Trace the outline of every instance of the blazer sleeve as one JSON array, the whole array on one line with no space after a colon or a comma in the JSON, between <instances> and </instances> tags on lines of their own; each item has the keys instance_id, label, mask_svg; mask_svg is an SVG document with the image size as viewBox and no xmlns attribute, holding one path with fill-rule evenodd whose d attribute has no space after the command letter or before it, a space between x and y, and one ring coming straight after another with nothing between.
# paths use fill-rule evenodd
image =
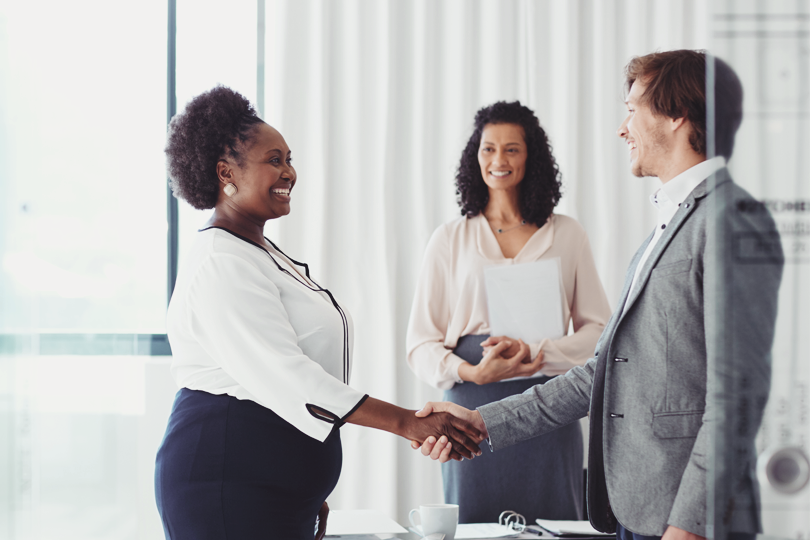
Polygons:
<instances>
[{"instance_id":1,"label":"blazer sleeve","mask_svg":"<svg viewBox=\"0 0 810 540\"><path fill-rule=\"evenodd\" d=\"M727 532L755 532L762 529L759 523L756 480L753 476L756 458L754 442L769 394L771 349L774 337L778 294L784 262L778 234L771 218L764 209L759 216L743 216L733 208L726 207L718 212L717 221L709 225L704 262L704 323L708 361L706 406L704 416L667 522L679 528L704 536L706 532L707 485L712 484L715 510L715 535L725 536ZM756 237L757 244L770 247L769 257L755 261L740 260L734 245L740 234ZM723 442L711 446L712 437ZM710 454L717 456L709 467Z\"/></svg>"},{"instance_id":2,"label":"blazer sleeve","mask_svg":"<svg viewBox=\"0 0 810 540\"><path fill-rule=\"evenodd\" d=\"M277 286L253 264L237 256L228 254L214 254L197 270L187 291L189 325L195 339L226 373L241 385L260 403L309 436L321 441L326 439L335 424L340 425L367 397L326 372L321 365L306 356L298 346L298 337L290 322Z\"/></svg>"},{"instance_id":3,"label":"blazer sleeve","mask_svg":"<svg viewBox=\"0 0 810 540\"><path fill-rule=\"evenodd\" d=\"M451 317L450 300L447 295L450 284L450 253L449 242L443 226L433 233L426 249L420 275L417 283L406 336L407 362L414 373L423 381L437 388L445 390L451 388L457 383L462 382L458 375L458 368L464 361L445 347L444 343Z\"/></svg>"},{"instance_id":4,"label":"blazer sleeve","mask_svg":"<svg viewBox=\"0 0 810 540\"><path fill-rule=\"evenodd\" d=\"M477 408L481 415L488 431L490 448L494 451L549 432L586 416L589 410L593 378L596 366L596 359L592 358L583 366L576 366L563 375L555 378L541 385L536 385L521 394L512 396Z\"/></svg>"},{"instance_id":5,"label":"blazer sleeve","mask_svg":"<svg viewBox=\"0 0 810 540\"><path fill-rule=\"evenodd\" d=\"M593 356L595 346L611 314L609 303L597 271L588 238L583 229L581 242L577 249L574 282L574 292L571 301L571 315L574 333L555 340L544 340L539 346L544 352L544 366L540 373L550 376L563 374L573 367L584 365L587 360Z\"/></svg>"}]
</instances>

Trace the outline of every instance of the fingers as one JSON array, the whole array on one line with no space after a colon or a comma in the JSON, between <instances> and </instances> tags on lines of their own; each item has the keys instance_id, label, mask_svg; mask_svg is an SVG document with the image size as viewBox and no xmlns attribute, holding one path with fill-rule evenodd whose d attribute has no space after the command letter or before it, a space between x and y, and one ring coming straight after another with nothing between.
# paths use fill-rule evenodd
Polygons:
<instances>
[{"instance_id":1,"label":"fingers","mask_svg":"<svg viewBox=\"0 0 810 540\"><path fill-rule=\"evenodd\" d=\"M442 450L439 456L438 461L443 464L451 459L461 460L461 456L453 452L452 444L448 440L448 442L445 446L444 450Z\"/></svg>"},{"instance_id":2,"label":"fingers","mask_svg":"<svg viewBox=\"0 0 810 540\"><path fill-rule=\"evenodd\" d=\"M444 410L443 407L444 404L441 402L427 402L423 408L414 414L418 417L423 418L428 416L435 412L439 412Z\"/></svg>"},{"instance_id":3,"label":"fingers","mask_svg":"<svg viewBox=\"0 0 810 540\"><path fill-rule=\"evenodd\" d=\"M437 441L435 437L429 436L421 446L421 451L422 455L426 456L430 456L432 453Z\"/></svg>"},{"instance_id":4,"label":"fingers","mask_svg":"<svg viewBox=\"0 0 810 540\"><path fill-rule=\"evenodd\" d=\"M467 419L463 419L456 417L451 422L452 426L458 430L463 432L476 441L479 442L486 438L484 434L479 427Z\"/></svg>"},{"instance_id":5,"label":"fingers","mask_svg":"<svg viewBox=\"0 0 810 540\"><path fill-rule=\"evenodd\" d=\"M481 454L479 446L463 432L456 429L451 426L449 429L451 430L450 437L453 444L453 449L467 459L473 459L473 457Z\"/></svg>"},{"instance_id":6,"label":"fingers","mask_svg":"<svg viewBox=\"0 0 810 540\"><path fill-rule=\"evenodd\" d=\"M540 351L536 357L530 362L522 365L521 374L523 376L527 376L532 375L538 371L542 368L544 364L543 360L544 356L543 351Z\"/></svg>"},{"instance_id":7,"label":"fingers","mask_svg":"<svg viewBox=\"0 0 810 540\"><path fill-rule=\"evenodd\" d=\"M463 457L453 450L453 446L446 436L441 436L438 442L435 437L431 436L422 444L421 449L422 455L430 457L433 460L437 460L444 464L451 459L461 460Z\"/></svg>"},{"instance_id":8,"label":"fingers","mask_svg":"<svg viewBox=\"0 0 810 540\"><path fill-rule=\"evenodd\" d=\"M505 340L508 340L509 338L505 336L490 336L481 343L481 347L490 347L495 345Z\"/></svg>"},{"instance_id":9,"label":"fingers","mask_svg":"<svg viewBox=\"0 0 810 540\"><path fill-rule=\"evenodd\" d=\"M416 416L421 418L426 417L432 414L435 403L431 402L427 402L423 408L415 413Z\"/></svg>"},{"instance_id":10,"label":"fingers","mask_svg":"<svg viewBox=\"0 0 810 540\"><path fill-rule=\"evenodd\" d=\"M422 455L431 457L434 460L438 460L444 453L446 457L450 457L453 452L457 453L461 457L472 459L476 455L480 455L480 450L475 443L461 432L451 429L452 440L448 440L447 435L442 435L438 440L433 436L428 437L421 446L421 451Z\"/></svg>"},{"instance_id":11,"label":"fingers","mask_svg":"<svg viewBox=\"0 0 810 540\"><path fill-rule=\"evenodd\" d=\"M421 449L421 453L425 456L429 457L433 460L437 460L441 463L445 463L451 459L462 462L463 456L453 449L453 444L448 440L446 436L442 436L437 442L436 438L431 436L421 446L417 446L416 449Z\"/></svg>"},{"instance_id":12,"label":"fingers","mask_svg":"<svg viewBox=\"0 0 810 540\"><path fill-rule=\"evenodd\" d=\"M416 416L422 418L429 416L434 413L443 412L450 412L450 409L454 404L447 402L427 402L423 408L415 413Z\"/></svg>"},{"instance_id":13,"label":"fingers","mask_svg":"<svg viewBox=\"0 0 810 540\"><path fill-rule=\"evenodd\" d=\"M514 362L518 360L522 360L523 357L529 352L529 348L522 340L518 340L519 347L517 351L513 357L506 358L507 361Z\"/></svg>"},{"instance_id":14,"label":"fingers","mask_svg":"<svg viewBox=\"0 0 810 540\"><path fill-rule=\"evenodd\" d=\"M441 458L444 454L446 462L452 450L452 443L448 440L446 436L441 436L438 441L434 446L429 455L432 460L441 460Z\"/></svg>"},{"instance_id":15,"label":"fingers","mask_svg":"<svg viewBox=\"0 0 810 540\"><path fill-rule=\"evenodd\" d=\"M489 348L485 355L484 359L489 359L494 358L499 356L511 346L513 342L506 340L504 340Z\"/></svg>"}]
</instances>

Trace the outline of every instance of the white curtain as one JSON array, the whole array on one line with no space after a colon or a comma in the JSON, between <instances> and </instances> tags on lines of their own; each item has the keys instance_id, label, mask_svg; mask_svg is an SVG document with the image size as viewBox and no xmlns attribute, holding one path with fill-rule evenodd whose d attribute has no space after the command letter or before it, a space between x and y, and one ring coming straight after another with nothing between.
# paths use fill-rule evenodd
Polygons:
<instances>
[{"instance_id":1,"label":"white curtain","mask_svg":"<svg viewBox=\"0 0 810 540\"><path fill-rule=\"evenodd\" d=\"M299 177L291 215L268 225L267 234L292 256L310 263L314 275L346 305L355 320L354 388L411 409L442 394L416 379L406 364L404 339L414 286L426 241L437 226L458 216L453 183L461 151L470 134L475 110L499 100L519 100L534 110L549 135L563 175L565 195L556 211L576 217L588 230L601 278L614 307L630 257L655 224L648 198L658 181L630 175L626 147L614 132L624 117L622 68L633 55L676 48L706 48L709 11L705 2L684 0L266 0L265 119L280 130L291 147ZM405 524L410 507L442 500L440 467L410 449L407 441L373 429L343 427L344 463L341 479L329 501L333 508L378 508Z\"/></svg>"}]
</instances>

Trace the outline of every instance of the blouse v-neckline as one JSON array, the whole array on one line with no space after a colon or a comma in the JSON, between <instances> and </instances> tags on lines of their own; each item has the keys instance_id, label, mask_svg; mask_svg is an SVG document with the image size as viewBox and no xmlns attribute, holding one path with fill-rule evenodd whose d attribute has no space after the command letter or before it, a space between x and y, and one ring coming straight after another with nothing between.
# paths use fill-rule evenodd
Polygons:
<instances>
[{"instance_id":1,"label":"blouse v-neckline","mask_svg":"<svg viewBox=\"0 0 810 540\"><path fill-rule=\"evenodd\" d=\"M264 239L270 243L270 247L259 244L248 238L232 231L224 227L213 225L201 229L197 232L203 232L212 229L218 229L230 234L230 235L254 246L268 254L271 260L277 264L284 264L288 272L293 272L302 279L300 280L290 275L290 277L316 292L320 292L321 287L314 282L311 278L301 273L291 259L278 249L265 236ZM279 258L281 262L275 260L274 254Z\"/></svg>"},{"instance_id":2,"label":"blouse v-neckline","mask_svg":"<svg viewBox=\"0 0 810 540\"><path fill-rule=\"evenodd\" d=\"M528 262L539 259L553 244L554 232L554 215L550 216L546 223L536 231L532 235L514 257L510 258L505 257L495 235L483 213L478 215L470 220L477 224L476 236L478 251L485 258L494 262L500 262L507 261L515 263ZM531 252L531 258L523 255Z\"/></svg>"}]
</instances>

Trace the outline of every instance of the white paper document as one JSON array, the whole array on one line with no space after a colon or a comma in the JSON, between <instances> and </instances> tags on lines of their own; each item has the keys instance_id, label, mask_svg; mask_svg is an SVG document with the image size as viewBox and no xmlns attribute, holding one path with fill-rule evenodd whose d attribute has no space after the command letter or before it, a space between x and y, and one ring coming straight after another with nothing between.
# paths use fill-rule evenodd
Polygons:
<instances>
[{"instance_id":1,"label":"white paper document","mask_svg":"<svg viewBox=\"0 0 810 540\"><path fill-rule=\"evenodd\" d=\"M494 539L500 538L517 537L519 533L506 526L495 523L476 523L472 524L458 524L456 529L455 540ZM409 530L420 537L423 537L421 526L410 527Z\"/></svg>"},{"instance_id":2,"label":"white paper document","mask_svg":"<svg viewBox=\"0 0 810 540\"><path fill-rule=\"evenodd\" d=\"M458 524L454 540L490 539L513 537L517 537L519 533L506 526L495 523L476 523L472 524Z\"/></svg>"},{"instance_id":3,"label":"white paper document","mask_svg":"<svg viewBox=\"0 0 810 540\"><path fill-rule=\"evenodd\" d=\"M508 336L515 339L521 339L526 343L538 343L545 339L559 339L564 335L563 320L563 296L561 280L560 259L555 258L515 265L491 266L484 269L484 275L489 315L490 333L494 336Z\"/></svg>"},{"instance_id":4,"label":"white paper document","mask_svg":"<svg viewBox=\"0 0 810 540\"><path fill-rule=\"evenodd\" d=\"M536 523L541 527L556 536L565 535L594 536L616 536L612 534L600 532L593 528L589 521L573 521L536 519Z\"/></svg>"},{"instance_id":5,"label":"white paper document","mask_svg":"<svg viewBox=\"0 0 810 540\"><path fill-rule=\"evenodd\" d=\"M407 533L406 529L378 510L330 510L327 520L326 536L372 535L386 533L396 534Z\"/></svg>"}]
</instances>

